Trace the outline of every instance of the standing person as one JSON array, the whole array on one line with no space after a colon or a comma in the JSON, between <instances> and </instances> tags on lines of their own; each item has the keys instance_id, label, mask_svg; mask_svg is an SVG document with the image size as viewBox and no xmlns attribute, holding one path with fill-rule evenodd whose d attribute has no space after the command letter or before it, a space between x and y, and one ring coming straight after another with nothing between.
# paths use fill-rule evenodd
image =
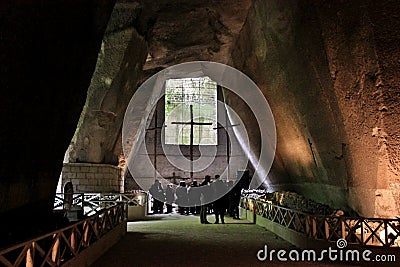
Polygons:
<instances>
[{"instance_id":1,"label":"standing person","mask_svg":"<svg viewBox=\"0 0 400 267\"><path fill-rule=\"evenodd\" d=\"M228 192L226 196L227 198L227 214L231 217L233 217L234 210L233 199L233 181L229 181L227 184L227 188Z\"/></svg>"},{"instance_id":2,"label":"standing person","mask_svg":"<svg viewBox=\"0 0 400 267\"><path fill-rule=\"evenodd\" d=\"M168 184L166 191L166 199L167 213L172 213L172 205L175 199L175 193L172 184Z\"/></svg>"},{"instance_id":3,"label":"standing person","mask_svg":"<svg viewBox=\"0 0 400 267\"><path fill-rule=\"evenodd\" d=\"M188 200L188 196L187 189L185 181L180 181L180 185L177 187L176 191L176 195L177 197L176 202L178 206L179 213L183 215L184 214L188 214L187 210Z\"/></svg>"},{"instance_id":4,"label":"standing person","mask_svg":"<svg viewBox=\"0 0 400 267\"><path fill-rule=\"evenodd\" d=\"M227 188L223 181L221 180L219 175L215 175L215 180L213 184L212 184L215 202L214 200L214 204L215 224L219 224L219 219L221 219L221 223L224 224L224 218L226 198L225 195L227 191Z\"/></svg>"},{"instance_id":5,"label":"standing person","mask_svg":"<svg viewBox=\"0 0 400 267\"><path fill-rule=\"evenodd\" d=\"M163 209L165 198L164 190L163 189L161 184L157 178L154 183L150 188L149 191L153 198L153 212L156 213L163 213Z\"/></svg>"},{"instance_id":6,"label":"standing person","mask_svg":"<svg viewBox=\"0 0 400 267\"><path fill-rule=\"evenodd\" d=\"M210 193L211 195L210 188L211 176L207 175L206 174L205 179L200 185L201 191L200 200L201 204L200 213L200 220L202 224L210 224L207 219L207 204L210 200Z\"/></svg>"},{"instance_id":7,"label":"standing person","mask_svg":"<svg viewBox=\"0 0 400 267\"><path fill-rule=\"evenodd\" d=\"M231 191L232 195L231 209L231 214L230 214L233 219L240 219L239 216L239 206L240 202L241 194L242 187L240 181L236 183Z\"/></svg>"},{"instance_id":8,"label":"standing person","mask_svg":"<svg viewBox=\"0 0 400 267\"><path fill-rule=\"evenodd\" d=\"M199 213L200 203L200 189L198 186L197 181L193 181L188 191L190 213L194 214L198 214Z\"/></svg>"}]
</instances>

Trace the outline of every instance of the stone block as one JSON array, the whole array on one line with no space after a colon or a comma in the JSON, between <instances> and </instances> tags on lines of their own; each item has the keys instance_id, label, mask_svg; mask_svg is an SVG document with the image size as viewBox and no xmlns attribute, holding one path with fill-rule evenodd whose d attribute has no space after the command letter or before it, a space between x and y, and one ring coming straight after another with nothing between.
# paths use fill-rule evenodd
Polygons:
<instances>
[{"instance_id":1,"label":"stone block","mask_svg":"<svg viewBox=\"0 0 400 267\"><path fill-rule=\"evenodd\" d=\"M76 185L76 193L81 192L86 192L86 185Z\"/></svg>"},{"instance_id":2,"label":"stone block","mask_svg":"<svg viewBox=\"0 0 400 267\"><path fill-rule=\"evenodd\" d=\"M82 179L80 180L81 184L85 185L89 185L89 179Z\"/></svg>"},{"instance_id":3,"label":"stone block","mask_svg":"<svg viewBox=\"0 0 400 267\"><path fill-rule=\"evenodd\" d=\"M79 179L85 179L86 178L85 173L78 172L77 174L76 172L76 178Z\"/></svg>"},{"instance_id":4,"label":"stone block","mask_svg":"<svg viewBox=\"0 0 400 267\"><path fill-rule=\"evenodd\" d=\"M90 173L86 173L85 176L87 179L94 179L95 177L95 173L89 172Z\"/></svg>"},{"instance_id":5,"label":"stone block","mask_svg":"<svg viewBox=\"0 0 400 267\"><path fill-rule=\"evenodd\" d=\"M90 168L91 167L83 166L79 168L82 170L80 171L85 173L89 172Z\"/></svg>"},{"instance_id":6,"label":"stone block","mask_svg":"<svg viewBox=\"0 0 400 267\"><path fill-rule=\"evenodd\" d=\"M64 165L62 169L62 172L70 172L70 168L72 168L68 165Z\"/></svg>"},{"instance_id":7,"label":"stone block","mask_svg":"<svg viewBox=\"0 0 400 267\"><path fill-rule=\"evenodd\" d=\"M103 173L95 173L95 178L98 179L103 179L104 177Z\"/></svg>"},{"instance_id":8,"label":"stone block","mask_svg":"<svg viewBox=\"0 0 400 267\"><path fill-rule=\"evenodd\" d=\"M96 192L105 192L108 190L105 190L105 186L97 186L96 188Z\"/></svg>"},{"instance_id":9,"label":"stone block","mask_svg":"<svg viewBox=\"0 0 400 267\"><path fill-rule=\"evenodd\" d=\"M86 186L86 192L95 192L95 189L94 191L95 187L96 186L91 185L87 185L89 186Z\"/></svg>"}]
</instances>

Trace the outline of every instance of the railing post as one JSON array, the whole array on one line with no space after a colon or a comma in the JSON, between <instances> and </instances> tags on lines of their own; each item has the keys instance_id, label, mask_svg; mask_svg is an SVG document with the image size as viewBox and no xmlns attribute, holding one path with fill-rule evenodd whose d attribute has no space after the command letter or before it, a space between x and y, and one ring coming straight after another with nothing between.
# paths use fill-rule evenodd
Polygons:
<instances>
[{"instance_id":1,"label":"railing post","mask_svg":"<svg viewBox=\"0 0 400 267\"><path fill-rule=\"evenodd\" d=\"M328 242L329 239L330 231L329 223L328 222L328 218L324 218L325 230L325 238Z\"/></svg>"},{"instance_id":2,"label":"railing post","mask_svg":"<svg viewBox=\"0 0 400 267\"><path fill-rule=\"evenodd\" d=\"M128 203L125 203L124 208L124 210L125 218L121 218L124 220L126 219L127 221L128 217Z\"/></svg>"},{"instance_id":3,"label":"railing post","mask_svg":"<svg viewBox=\"0 0 400 267\"><path fill-rule=\"evenodd\" d=\"M55 241L52 249L52 258L51 256L52 262L53 262L57 264L57 259L59 247L60 243L59 234L54 234Z\"/></svg>"},{"instance_id":4,"label":"railing post","mask_svg":"<svg viewBox=\"0 0 400 267\"><path fill-rule=\"evenodd\" d=\"M346 220L342 217L340 217L341 225L341 227L342 239L346 239L347 233L347 232L344 220Z\"/></svg>"},{"instance_id":5,"label":"railing post","mask_svg":"<svg viewBox=\"0 0 400 267\"><path fill-rule=\"evenodd\" d=\"M362 245L366 245L364 239L365 241L364 232L364 221L362 221L361 224L361 237Z\"/></svg>"},{"instance_id":6,"label":"railing post","mask_svg":"<svg viewBox=\"0 0 400 267\"><path fill-rule=\"evenodd\" d=\"M311 218L312 220L312 237L315 239L317 239L317 222L316 217L312 216Z\"/></svg>"},{"instance_id":7,"label":"railing post","mask_svg":"<svg viewBox=\"0 0 400 267\"><path fill-rule=\"evenodd\" d=\"M380 240L384 242L383 246L389 246L388 233L388 225L386 220L385 219L383 224L384 226L385 240L383 241L384 240Z\"/></svg>"},{"instance_id":8,"label":"railing post","mask_svg":"<svg viewBox=\"0 0 400 267\"><path fill-rule=\"evenodd\" d=\"M73 228L71 232L70 243L71 248L73 253L75 253L76 248L75 233L75 229Z\"/></svg>"},{"instance_id":9,"label":"railing post","mask_svg":"<svg viewBox=\"0 0 400 267\"><path fill-rule=\"evenodd\" d=\"M27 249L26 256L26 267L33 267L34 265L34 258L33 254L34 254L32 250L34 249L34 242L33 242L28 250Z\"/></svg>"},{"instance_id":10,"label":"railing post","mask_svg":"<svg viewBox=\"0 0 400 267\"><path fill-rule=\"evenodd\" d=\"M84 246L88 246L88 239L89 225L87 220L86 219L83 223L83 241L84 245L83 243Z\"/></svg>"},{"instance_id":11,"label":"railing post","mask_svg":"<svg viewBox=\"0 0 400 267\"><path fill-rule=\"evenodd\" d=\"M81 203L82 207L82 211L84 212L84 193L81 193L81 201L82 205Z\"/></svg>"},{"instance_id":12,"label":"railing post","mask_svg":"<svg viewBox=\"0 0 400 267\"><path fill-rule=\"evenodd\" d=\"M254 198L253 200L253 204L254 202L253 209L253 224L256 224L256 216L258 208L257 205L258 204L256 200Z\"/></svg>"}]
</instances>

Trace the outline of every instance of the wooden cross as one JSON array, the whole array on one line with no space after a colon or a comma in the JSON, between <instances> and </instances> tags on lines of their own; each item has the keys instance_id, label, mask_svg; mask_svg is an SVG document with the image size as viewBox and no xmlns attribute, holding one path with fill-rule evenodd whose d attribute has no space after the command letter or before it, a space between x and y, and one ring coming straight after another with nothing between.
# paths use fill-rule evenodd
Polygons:
<instances>
[{"instance_id":1,"label":"wooden cross","mask_svg":"<svg viewBox=\"0 0 400 267\"><path fill-rule=\"evenodd\" d=\"M190 105L190 122L173 122L170 124L177 124L190 125L190 177L191 183L193 180L193 143L194 135L193 131L194 125L212 125L212 123L208 123L194 122L193 115L193 105Z\"/></svg>"},{"instance_id":2,"label":"wooden cross","mask_svg":"<svg viewBox=\"0 0 400 267\"><path fill-rule=\"evenodd\" d=\"M153 161L154 167L154 173L153 175L155 180L157 177L157 144L158 140L157 138L158 133L158 129L162 129L162 126L157 126L158 122L158 113L156 109L155 111L154 126L155 127L146 129L146 131L154 131L154 149L153 147L154 157Z\"/></svg>"}]
</instances>

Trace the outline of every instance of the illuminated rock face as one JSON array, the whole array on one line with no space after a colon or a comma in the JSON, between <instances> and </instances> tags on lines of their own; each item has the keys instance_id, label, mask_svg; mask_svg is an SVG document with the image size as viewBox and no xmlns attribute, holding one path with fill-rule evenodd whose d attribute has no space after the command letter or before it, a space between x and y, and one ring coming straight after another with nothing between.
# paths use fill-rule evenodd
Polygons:
<instances>
[{"instance_id":1,"label":"illuminated rock face","mask_svg":"<svg viewBox=\"0 0 400 267\"><path fill-rule=\"evenodd\" d=\"M292 5L283 1L255 1L233 55L234 65L249 75L259 84L270 104L275 117L278 135L276 160L270 175L272 189L289 189L294 190L318 201L342 208L348 206L365 216L393 217L400 212L399 183L399 78L399 48L396 44L400 38L399 34L393 31L400 23L397 17L400 7L397 3L389 1L379 2L346 1L339 3L320 2Z\"/></svg>"},{"instance_id":2,"label":"illuminated rock face","mask_svg":"<svg viewBox=\"0 0 400 267\"><path fill-rule=\"evenodd\" d=\"M103 38L96 65L88 91L86 101L74 136L65 158L69 162L104 163L118 165L119 156L122 155L120 133L125 110L141 79L143 66L146 58L147 48L144 38L138 34L133 25L136 18L138 4L132 3L117 3L114 7Z\"/></svg>"},{"instance_id":3,"label":"illuminated rock face","mask_svg":"<svg viewBox=\"0 0 400 267\"><path fill-rule=\"evenodd\" d=\"M128 64L127 69L139 74L143 58L149 53L144 68L143 78L171 65L192 60L210 60L229 64L244 72L258 84L269 102L275 117L278 137L276 158L270 176L270 190L291 189L317 201L344 209L348 206L365 216L394 216L399 214L400 163L399 76L399 21L400 8L397 1L312 1L283 1L279 0L203 1L141 1L141 5L135 5L135 21L127 39L125 51L110 51L120 55L119 62L112 60L101 68L95 68L104 32L114 5L113 1L66 1L55 4L49 0L41 6L28 6L25 1L7 1L1 4L0 81L1 89L0 122L5 126L0 133L2 160L0 171L0 214L22 207L35 206L35 210L50 210L65 151L72 138L89 88L95 81L103 90L91 89L96 100L87 105L91 110L70 155L73 161L115 164L121 148L115 144L119 143L120 117L137 81L117 67ZM258 131L250 114L243 108L242 118L251 129L252 149L257 152L259 145ZM228 102L244 105L232 96L228 96ZM112 70L92 77L94 71ZM125 86L128 81L129 93L118 85Z\"/></svg>"}]
</instances>

